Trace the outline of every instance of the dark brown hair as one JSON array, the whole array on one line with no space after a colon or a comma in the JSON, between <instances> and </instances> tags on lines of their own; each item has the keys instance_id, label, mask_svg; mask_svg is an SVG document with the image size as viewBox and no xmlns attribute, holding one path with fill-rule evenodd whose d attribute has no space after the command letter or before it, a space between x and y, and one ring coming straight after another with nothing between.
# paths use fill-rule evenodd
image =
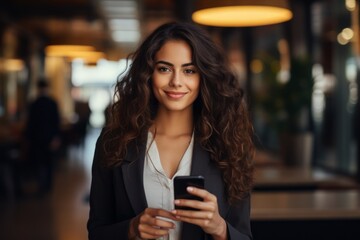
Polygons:
<instances>
[{"instance_id":1,"label":"dark brown hair","mask_svg":"<svg viewBox=\"0 0 360 240\"><path fill-rule=\"evenodd\" d=\"M200 27L187 23L168 23L161 26L148 36L135 53L128 57L131 61L128 70L118 81L115 88L115 100L110 109L109 122L105 127L103 136L105 140L106 165L117 165L121 163L127 153L128 146L146 141L146 134L156 114L157 102L151 90L150 82L155 66L154 59L155 55L168 40L182 40L188 43L192 50L192 59L201 76L200 93L194 104L195 139L209 152L212 160L222 172L229 201L232 202L240 198L251 190L253 179L253 168L252 159L254 151L253 140L253 129L249 119L244 98L244 94L236 78L230 70L224 53Z\"/></svg>"}]
</instances>

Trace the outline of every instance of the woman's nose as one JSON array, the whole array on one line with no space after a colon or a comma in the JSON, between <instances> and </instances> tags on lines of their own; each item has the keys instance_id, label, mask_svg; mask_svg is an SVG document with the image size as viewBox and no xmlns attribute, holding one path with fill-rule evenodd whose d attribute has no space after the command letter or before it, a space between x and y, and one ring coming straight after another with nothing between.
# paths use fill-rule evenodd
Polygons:
<instances>
[{"instance_id":1,"label":"woman's nose","mask_svg":"<svg viewBox=\"0 0 360 240\"><path fill-rule=\"evenodd\" d=\"M176 72L174 72L169 83L169 86L177 88L182 87L182 76L181 78L180 73Z\"/></svg>"}]
</instances>

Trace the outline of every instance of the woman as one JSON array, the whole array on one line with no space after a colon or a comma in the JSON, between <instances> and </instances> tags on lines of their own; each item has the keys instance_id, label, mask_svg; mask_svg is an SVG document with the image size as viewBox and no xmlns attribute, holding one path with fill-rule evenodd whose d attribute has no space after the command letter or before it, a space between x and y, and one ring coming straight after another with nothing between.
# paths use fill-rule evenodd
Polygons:
<instances>
[{"instance_id":1,"label":"woman","mask_svg":"<svg viewBox=\"0 0 360 240\"><path fill-rule=\"evenodd\" d=\"M251 239L250 220L250 193L253 177L252 157L253 153L252 132L245 105L243 92L240 88L225 59L223 54L203 31L194 25L183 23L169 23L159 27L146 39L132 57L132 63L127 72L116 85L116 101L111 108L109 121L98 140L94 158L90 199L90 215L88 223L89 239L197 239ZM200 197L203 201L173 199L173 178L180 175L202 175L205 179L205 190L193 187L187 189L190 194ZM175 205L196 208L196 210L175 210Z\"/></svg>"}]
</instances>

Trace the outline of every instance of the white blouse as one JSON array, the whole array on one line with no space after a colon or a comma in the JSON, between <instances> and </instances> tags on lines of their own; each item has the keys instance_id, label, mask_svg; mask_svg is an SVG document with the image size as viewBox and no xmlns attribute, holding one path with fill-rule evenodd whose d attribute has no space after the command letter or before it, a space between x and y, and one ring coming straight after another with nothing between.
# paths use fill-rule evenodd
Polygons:
<instances>
[{"instance_id":1,"label":"white blouse","mask_svg":"<svg viewBox=\"0 0 360 240\"><path fill-rule=\"evenodd\" d=\"M148 135L145 158L144 164L143 181L147 203L148 207L153 208L159 208L171 211L174 209L174 195L173 180L175 176L190 175L192 154L193 152L194 138L193 134L189 145L180 161L177 171L174 175L172 179L169 179L166 174L162 167L158 150L155 141L151 132L149 132ZM166 240L179 240L182 226L182 223L179 221L175 221L169 220L175 223L175 229L170 229L168 237L157 239Z\"/></svg>"}]
</instances>

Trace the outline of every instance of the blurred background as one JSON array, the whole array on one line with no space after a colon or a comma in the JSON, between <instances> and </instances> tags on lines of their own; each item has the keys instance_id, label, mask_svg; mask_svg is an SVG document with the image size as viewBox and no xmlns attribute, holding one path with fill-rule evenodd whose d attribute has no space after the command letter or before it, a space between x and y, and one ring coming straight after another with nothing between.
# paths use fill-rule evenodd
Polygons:
<instances>
[{"instance_id":1,"label":"blurred background","mask_svg":"<svg viewBox=\"0 0 360 240\"><path fill-rule=\"evenodd\" d=\"M360 125L359 89L360 79L360 27L359 0L280 0L266 1L136 0L5 0L0 2L0 239L9 240L35 239L58 240L87 239L88 196L91 177L90 171L96 140L105 121L104 111L112 101L114 86L118 76L126 69L126 58L148 34L161 24L171 21L195 22L209 32L213 39L223 47L228 55L231 66L245 90L256 134L256 180L252 200L252 225L254 239L359 239L360 235ZM29 166L28 147L24 134L29 114L29 104L37 97L36 82L44 76L50 83L49 95L56 101L60 116L60 143L53 156L53 185L47 194L39 194L39 183ZM246 18L235 22L235 16L224 24L225 17L218 18L212 23L199 23L194 14L197 10L220 5L281 7L289 15L277 21L267 20L259 23L260 17L272 15L270 7L261 15L242 13L234 14Z\"/></svg>"}]
</instances>

